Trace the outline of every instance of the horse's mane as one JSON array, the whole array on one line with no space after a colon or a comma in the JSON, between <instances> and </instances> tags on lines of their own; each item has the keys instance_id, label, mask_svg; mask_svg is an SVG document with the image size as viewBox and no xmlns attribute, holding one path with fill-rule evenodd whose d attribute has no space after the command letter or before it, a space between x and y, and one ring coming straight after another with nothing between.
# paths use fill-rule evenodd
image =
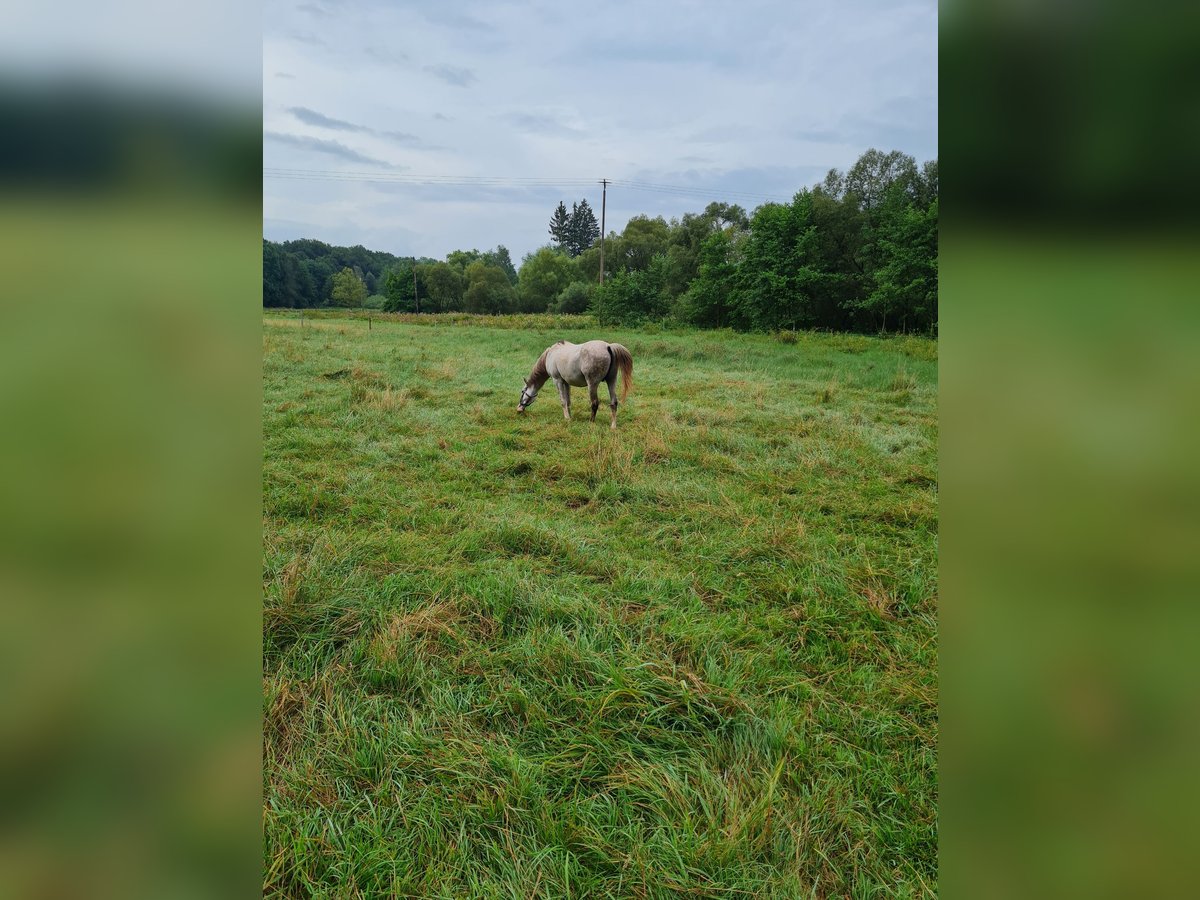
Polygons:
<instances>
[{"instance_id":1,"label":"horse's mane","mask_svg":"<svg viewBox=\"0 0 1200 900\"><path fill-rule=\"evenodd\" d=\"M545 382L549 377L546 365L546 359L551 349L556 346L565 342L565 340L560 340L546 349L539 357L534 366L530 376L530 381L539 386Z\"/></svg>"}]
</instances>

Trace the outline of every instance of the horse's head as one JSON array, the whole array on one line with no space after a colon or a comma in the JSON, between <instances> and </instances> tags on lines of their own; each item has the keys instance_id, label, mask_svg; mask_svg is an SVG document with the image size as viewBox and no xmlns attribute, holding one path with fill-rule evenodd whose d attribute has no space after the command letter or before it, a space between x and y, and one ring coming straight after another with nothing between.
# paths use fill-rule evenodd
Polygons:
<instances>
[{"instance_id":1,"label":"horse's head","mask_svg":"<svg viewBox=\"0 0 1200 900\"><path fill-rule=\"evenodd\" d=\"M533 386L530 380L526 380L525 385L521 392L519 403L517 410L518 413L523 413L530 404L532 404L538 393L538 387Z\"/></svg>"}]
</instances>

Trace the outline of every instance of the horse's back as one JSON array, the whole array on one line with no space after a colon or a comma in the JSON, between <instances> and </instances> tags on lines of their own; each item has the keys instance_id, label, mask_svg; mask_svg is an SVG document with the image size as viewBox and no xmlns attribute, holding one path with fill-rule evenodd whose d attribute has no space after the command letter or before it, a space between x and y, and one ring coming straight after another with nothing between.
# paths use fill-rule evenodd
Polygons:
<instances>
[{"instance_id":1,"label":"horse's back","mask_svg":"<svg viewBox=\"0 0 1200 900\"><path fill-rule=\"evenodd\" d=\"M594 340L579 344L561 341L551 348L548 361L551 374L555 375L573 386L581 387L590 382L602 381L608 373L610 363L609 346L608 342L600 340Z\"/></svg>"}]
</instances>

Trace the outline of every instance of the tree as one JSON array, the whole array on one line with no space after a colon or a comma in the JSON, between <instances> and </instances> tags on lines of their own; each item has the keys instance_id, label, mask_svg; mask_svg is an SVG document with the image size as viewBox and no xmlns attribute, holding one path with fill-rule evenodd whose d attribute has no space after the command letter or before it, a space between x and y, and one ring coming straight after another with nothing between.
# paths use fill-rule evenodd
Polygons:
<instances>
[{"instance_id":1,"label":"tree","mask_svg":"<svg viewBox=\"0 0 1200 900\"><path fill-rule=\"evenodd\" d=\"M410 260L405 260L392 267L385 276L383 282L383 293L386 299L384 309L388 311L399 312L412 312L416 310L414 290L414 263Z\"/></svg>"},{"instance_id":2,"label":"tree","mask_svg":"<svg viewBox=\"0 0 1200 900\"><path fill-rule=\"evenodd\" d=\"M889 321L901 331L932 328L937 316L938 258L938 202L936 198L926 210L898 203L890 204L876 235L873 250L879 262L873 273L873 289L856 304L870 315L880 331L886 331Z\"/></svg>"},{"instance_id":3,"label":"tree","mask_svg":"<svg viewBox=\"0 0 1200 900\"><path fill-rule=\"evenodd\" d=\"M684 321L701 327L718 328L729 324L728 302L734 287L734 279L737 273L735 250L736 233L731 230L716 230L705 240L699 255L699 272L679 301L676 315Z\"/></svg>"},{"instance_id":4,"label":"tree","mask_svg":"<svg viewBox=\"0 0 1200 900\"><path fill-rule=\"evenodd\" d=\"M281 256L282 252L276 243L263 239L263 307L281 307L286 305L283 287L283 277Z\"/></svg>"},{"instance_id":5,"label":"tree","mask_svg":"<svg viewBox=\"0 0 1200 900\"><path fill-rule=\"evenodd\" d=\"M667 257L659 255L646 270L619 272L594 289L592 306L601 324L610 325L637 325L647 320L657 320L665 317L670 310L663 288Z\"/></svg>"},{"instance_id":6,"label":"tree","mask_svg":"<svg viewBox=\"0 0 1200 900\"><path fill-rule=\"evenodd\" d=\"M564 202L560 201L550 221L549 232L553 243L560 249L567 250L570 238L570 218L566 210Z\"/></svg>"},{"instance_id":7,"label":"tree","mask_svg":"<svg viewBox=\"0 0 1200 900\"><path fill-rule=\"evenodd\" d=\"M579 279L590 284L598 283L600 268L600 246L594 246L578 255L574 260ZM607 247L605 265L606 273L611 272L612 268L607 258ZM610 233L607 240L609 244L616 240L615 233Z\"/></svg>"},{"instance_id":8,"label":"tree","mask_svg":"<svg viewBox=\"0 0 1200 900\"><path fill-rule=\"evenodd\" d=\"M463 273L470 264L480 259L483 255L480 251L473 249L469 251L463 250L456 250L449 253L446 258L446 262Z\"/></svg>"},{"instance_id":9,"label":"tree","mask_svg":"<svg viewBox=\"0 0 1200 900\"><path fill-rule=\"evenodd\" d=\"M578 270L574 261L565 254L547 246L525 256L518 276L519 310L523 312L546 312L563 289L573 281L579 280Z\"/></svg>"},{"instance_id":10,"label":"tree","mask_svg":"<svg viewBox=\"0 0 1200 900\"><path fill-rule=\"evenodd\" d=\"M463 277L455 267L445 262L434 263L418 266L418 277L425 287L426 295L422 297L422 310L429 312L457 311L462 309L463 295Z\"/></svg>"},{"instance_id":11,"label":"tree","mask_svg":"<svg viewBox=\"0 0 1200 900\"><path fill-rule=\"evenodd\" d=\"M318 305L319 299L317 288L305 261L290 253L283 253L281 259L283 275L283 288L287 301L286 305L300 308Z\"/></svg>"},{"instance_id":12,"label":"tree","mask_svg":"<svg viewBox=\"0 0 1200 900\"><path fill-rule=\"evenodd\" d=\"M334 275L331 300L334 305L345 307L361 307L368 296L366 287L361 278L350 267L344 267L342 271Z\"/></svg>"},{"instance_id":13,"label":"tree","mask_svg":"<svg viewBox=\"0 0 1200 900\"><path fill-rule=\"evenodd\" d=\"M347 267L356 272L370 291L373 280L377 289L384 273L399 260L389 253L368 250L362 247L336 247L311 239L301 239L280 243L264 242L264 303L296 307L315 307L329 302L332 295L334 275Z\"/></svg>"},{"instance_id":14,"label":"tree","mask_svg":"<svg viewBox=\"0 0 1200 900\"><path fill-rule=\"evenodd\" d=\"M924 163L918 180L917 203L923 208L927 208L939 197L938 160L929 160Z\"/></svg>"},{"instance_id":15,"label":"tree","mask_svg":"<svg viewBox=\"0 0 1200 900\"><path fill-rule=\"evenodd\" d=\"M592 311L608 323L659 320L668 315L699 326L757 330L804 327L865 331L897 329L936 332L938 311L938 160L918 165L909 155L872 149L864 153L846 173L832 168L820 183L797 193L791 203L761 205L750 218L740 206L710 202L703 211L667 221L642 215L629 219L621 234L609 233L605 251L608 285L598 290L599 254L595 216L585 199L568 208L560 201L551 221L552 244L526 256L518 272L507 249L452 251L444 261L403 259L359 246L341 248L310 239L263 244L263 305L307 308L331 302L358 305L366 292L382 294L387 310L412 310L414 271L422 311Z\"/></svg>"},{"instance_id":16,"label":"tree","mask_svg":"<svg viewBox=\"0 0 1200 900\"><path fill-rule=\"evenodd\" d=\"M489 265L480 259L469 265L466 270L467 287L464 293L464 307L468 312L496 314L509 311L514 307L515 292L504 270L499 267Z\"/></svg>"},{"instance_id":17,"label":"tree","mask_svg":"<svg viewBox=\"0 0 1200 900\"><path fill-rule=\"evenodd\" d=\"M569 284L560 292L553 306L554 311L559 313L576 314L585 312L590 305L593 291L592 286L583 282L576 281Z\"/></svg>"},{"instance_id":18,"label":"tree","mask_svg":"<svg viewBox=\"0 0 1200 900\"><path fill-rule=\"evenodd\" d=\"M670 230L664 219L660 217L652 218L642 215L631 217L621 236L614 244L610 262L606 252L606 269L613 271L620 269L628 271L642 271L648 269L654 257L666 252L670 238Z\"/></svg>"},{"instance_id":19,"label":"tree","mask_svg":"<svg viewBox=\"0 0 1200 900\"><path fill-rule=\"evenodd\" d=\"M298 257L301 267L306 271L307 295L307 301L304 306L315 307L323 304L330 295L332 288L332 277L338 270L332 263L329 258L306 259Z\"/></svg>"},{"instance_id":20,"label":"tree","mask_svg":"<svg viewBox=\"0 0 1200 900\"><path fill-rule=\"evenodd\" d=\"M595 216L586 199L582 199L578 204L574 204L568 225L566 246L570 255L574 257L590 248L600 235L600 228Z\"/></svg>"},{"instance_id":21,"label":"tree","mask_svg":"<svg viewBox=\"0 0 1200 900\"><path fill-rule=\"evenodd\" d=\"M501 268L506 274L511 284L516 285L518 281L518 274L507 248L503 245L498 245L495 249L484 254L481 258L489 265Z\"/></svg>"},{"instance_id":22,"label":"tree","mask_svg":"<svg viewBox=\"0 0 1200 900\"><path fill-rule=\"evenodd\" d=\"M893 184L901 184L906 191L913 191L918 177L915 159L896 150L885 154L873 148L863 153L845 177L845 193L856 197L866 211L873 210L880 204Z\"/></svg>"}]
</instances>

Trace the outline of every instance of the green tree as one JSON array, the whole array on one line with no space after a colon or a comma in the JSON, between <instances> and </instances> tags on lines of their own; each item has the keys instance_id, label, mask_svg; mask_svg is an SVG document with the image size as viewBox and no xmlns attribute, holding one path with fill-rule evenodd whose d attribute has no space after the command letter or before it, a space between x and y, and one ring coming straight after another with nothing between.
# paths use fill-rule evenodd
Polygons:
<instances>
[{"instance_id":1,"label":"green tree","mask_svg":"<svg viewBox=\"0 0 1200 900\"><path fill-rule=\"evenodd\" d=\"M906 191L915 191L918 174L914 158L898 151L892 151L886 154L873 148L863 153L845 176L845 193L856 197L865 210L873 210L880 205L894 184L898 184Z\"/></svg>"},{"instance_id":2,"label":"green tree","mask_svg":"<svg viewBox=\"0 0 1200 900\"><path fill-rule=\"evenodd\" d=\"M918 180L916 203L926 210L939 197L938 160L929 160L924 163Z\"/></svg>"},{"instance_id":3,"label":"green tree","mask_svg":"<svg viewBox=\"0 0 1200 900\"><path fill-rule=\"evenodd\" d=\"M579 279L589 284L597 284L599 280L600 264L600 249L598 245L581 253L574 259ZM612 267L609 263L608 254L614 240L616 240L615 233L611 233L606 241L605 256L605 265L606 275L612 272Z\"/></svg>"},{"instance_id":4,"label":"green tree","mask_svg":"<svg viewBox=\"0 0 1200 900\"><path fill-rule=\"evenodd\" d=\"M568 223L566 247L570 255L574 257L589 249L600 236L600 228L595 216L587 200L583 199L577 204L573 204L573 209Z\"/></svg>"},{"instance_id":5,"label":"green tree","mask_svg":"<svg viewBox=\"0 0 1200 900\"><path fill-rule=\"evenodd\" d=\"M418 278L425 288L426 294L421 299L422 312L435 312L460 311L463 307L463 276L456 267L446 262L436 262L418 266Z\"/></svg>"},{"instance_id":6,"label":"green tree","mask_svg":"<svg viewBox=\"0 0 1200 900\"><path fill-rule=\"evenodd\" d=\"M677 308L677 315L680 320L702 327L719 328L729 325L729 301L734 289L737 272L735 243L741 236L730 229L714 231L704 242L699 253L699 271L680 299Z\"/></svg>"},{"instance_id":7,"label":"green tree","mask_svg":"<svg viewBox=\"0 0 1200 900\"><path fill-rule=\"evenodd\" d=\"M483 254L477 250L473 249L468 251L464 250L458 250L450 252L446 258L446 262L465 274L466 268L472 263L482 258Z\"/></svg>"},{"instance_id":8,"label":"green tree","mask_svg":"<svg viewBox=\"0 0 1200 900\"><path fill-rule=\"evenodd\" d=\"M484 254L481 258L489 265L501 268L505 273L512 285L516 285L518 281L518 274L507 248L503 245L498 245L495 249Z\"/></svg>"},{"instance_id":9,"label":"green tree","mask_svg":"<svg viewBox=\"0 0 1200 900\"><path fill-rule=\"evenodd\" d=\"M361 307L368 296L366 287L361 278L349 267L344 267L342 271L334 275L331 296L331 301L333 305L344 307Z\"/></svg>"},{"instance_id":10,"label":"green tree","mask_svg":"<svg viewBox=\"0 0 1200 900\"><path fill-rule=\"evenodd\" d=\"M798 193L791 204L768 203L758 208L752 218L750 233L743 247L731 303L731 324L740 329L773 331L785 328L810 327L818 324L815 297L823 290L825 275L819 252L819 237L812 219L812 193L806 190Z\"/></svg>"},{"instance_id":11,"label":"green tree","mask_svg":"<svg viewBox=\"0 0 1200 900\"><path fill-rule=\"evenodd\" d=\"M874 254L878 262L872 274L872 290L856 305L868 314L880 331L886 331L890 325L900 331L931 329L937 321L938 258L938 203L936 199L925 209L898 203L890 204L879 227L875 230Z\"/></svg>"},{"instance_id":12,"label":"green tree","mask_svg":"<svg viewBox=\"0 0 1200 900\"><path fill-rule=\"evenodd\" d=\"M518 276L519 310L523 312L544 312L549 309L563 289L573 281L579 280L578 268L570 257L549 247L544 247L525 256Z\"/></svg>"},{"instance_id":13,"label":"green tree","mask_svg":"<svg viewBox=\"0 0 1200 900\"><path fill-rule=\"evenodd\" d=\"M631 217L619 238L612 242L611 253L606 243L606 270L610 272L622 271L643 271L649 268L652 260L657 256L666 252L671 236L670 228L662 217L651 218L643 215Z\"/></svg>"},{"instance_id":14,"label":"green tree","mask_svg":"<svg viewBox=\"0 0 1200 900\"><path fill-rule=\"evenodd\" d=\"M282 252L276 243L263 239L263 307L282 307L287 305L283 287Z\"/></svg>"},{"instance_id":15,"label":"green tree","mask_svg":"<svg viewBox=\"0 0 1200 900\"><path fill-rule=\"evenodd\" d=\"M712 202L701 214L685 213L679 221L672 220L669 226L667 256L669 261L666 289L669 295L674 298L681 297L698 276L701 263L702 249L706 241L717 231L726 231L731 235L746 231L750 221L741 206Z\"/></svg>"},{"instance_id":16,"label":"green tree","mask_svg":"<svg viewBox=\"0 0 1200 900\"><path fill-rule=\"evenodd\" d=\"M567 285L559 294L553 305L553 310L558 313L575 314L584 313L589 307L592 299L593 287L587 283L576 281Z\"/></svg>"},{"instance_id":17,"label":"green tree","mask_svg":"<svg viewBox=\"0 0 1200 900\"><path fill-rule=\"evenodd\" d=\"M416 308L414 289L414 263L410 260L404 260L392 267L386 274L383 280L383 293L386 299L384 309L395 312L414 312Z\"/></svg>"},{"instance_id":18,"label":"green tree","mask_svg":"<svg viewBox=\"0 0 1200 900\"><path fill-rule=\"evenodd\" d=\"M636 326L648 320L658 320L666 317L669 311L669 302L663 289L667 262L665 255L660 255L644 270L619 272L594 289L592 306L601 324Z\"/></svg>"},{"instance_id":19,"label":"green tree","mask_svg":"<svg viewBox=\"0 0 1200 900\"><path fill-rule=\"evenodd\" d=\"M467 284L464 294L464 307L467 312L495 314L509 311L513 308L516 294L504 270L497 266L489 265L482 260L477 260L467 267L465 275Z\"/></svg>"},{"instance_id":20,"label":"green tree","mask_svg":"<svg viewBox=\"0 0 1200 900\"><path fill-rule=\"evenodd\" d=\"M570 231L571 219L565 208L565 203L560 201L550 221L549 232L553 243L557 248L567 251L570 239Z\"/></svg>"},{"instance_id":21,"label":"green tree","mask_svg":"<svg viewBox=\"0 0 1200 900\"><path fill-rule=\"evenodd\" d=\"M304 306L313 307L322 305L330 295L332 288L332 277L338 270L332 263L328 257L313 259L300 259L301 265L307 273L307 301Z\"/></svg>"}]
</instances>

